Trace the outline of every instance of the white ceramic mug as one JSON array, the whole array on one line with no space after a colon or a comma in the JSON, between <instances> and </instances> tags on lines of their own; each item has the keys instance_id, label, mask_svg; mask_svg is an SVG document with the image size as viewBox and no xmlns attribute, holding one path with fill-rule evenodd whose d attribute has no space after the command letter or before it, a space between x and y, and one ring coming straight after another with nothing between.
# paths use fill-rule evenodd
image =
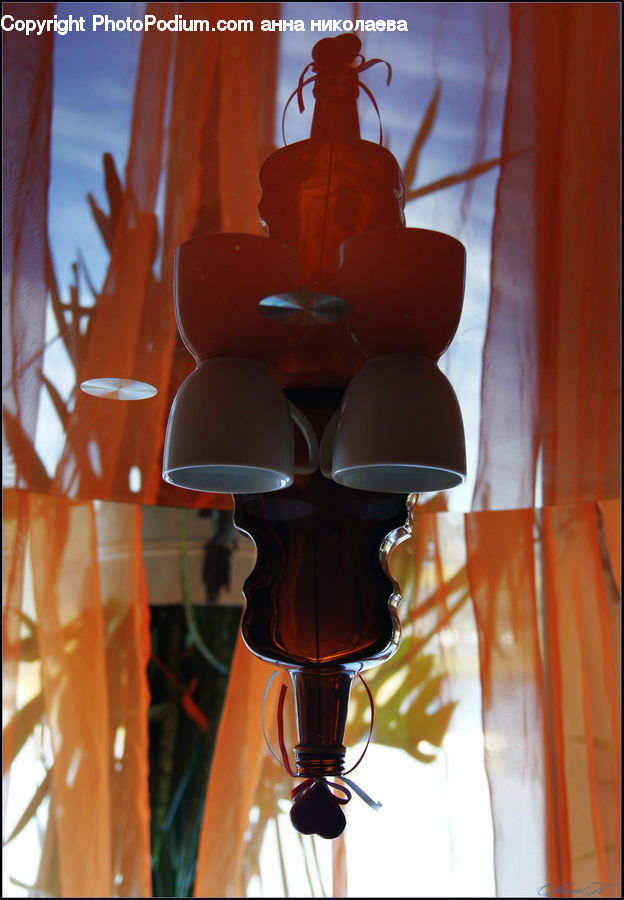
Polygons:
<instances>
[{"instance_id":1,"label":"white ceramic mug","mask_svg":"<svg viewBox=\"0 0 624 900\"><path fill-rule=\"evenodd\" d=\"M282 489L291 484L295 473L312 473L318 466L318 446L315 433L305 416L291 404L263 364L249 359L217 357L202 361L182 384L171 407L165 439L163 462L163 479L171 484L193 490L220 493L262 493ZM299 426L307 444L308 460L305 465L295 466L293 421Z\"/></svg>"},{"instance_id":2,"label":"white ceramic mug","mask_svg":"<svg viewBox=\"0 0 624 900\"><path fill-rule=\"evenodd\" d=\"M438 491L458 486L466 479L465 443L461 410L451 385L432 359L401 354L376 357L368 361L350 382L339 409L327 425L320 447L320 465L324 475L347 487L379 492L402 493Z\"/></svg>"}]
</instances>

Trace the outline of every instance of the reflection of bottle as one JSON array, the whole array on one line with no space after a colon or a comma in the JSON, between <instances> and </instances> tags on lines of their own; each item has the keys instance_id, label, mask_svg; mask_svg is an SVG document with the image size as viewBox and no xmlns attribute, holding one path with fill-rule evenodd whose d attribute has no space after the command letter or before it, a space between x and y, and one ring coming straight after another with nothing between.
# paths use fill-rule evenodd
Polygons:
<instances>
[{"instance_id":1,"label":"reflection of bottle","mask_svg":"<svg viewBox=\"0 0 624 900\"><path fill-rule=\"evenodd\" d=\"M400 635L396 606L399 598L396 585L386 570L387 551L400 538L407 535L405 495L371 493L343 487L317 473L309 477L298 476L290 489L261 495L236 495L235 500L235 524L253 539L257 548L257 564L245 584L246 607L242 622L242 635L249 649L261 658L290 669L295 692L299 743L294 751L299 774L310 777L342 773L344 758L343 738L351 680L361 668L383 661L395 651ZM315 425L313 411L308 407L306 412Z\"/></svg>"},{"instance_id":2,"label":"reflection of bottle","mask_svg":"<svg viewBox=\"0 0 624 900\"><path fill-rule=\"evenodd\" d=\"M358 70L354 65L362 45L354 34L320 40L313 49L315 109L310 139L285 146L269 156L262 165L259 178L262 191L259 212L269 235L293 247L299 255L301 288L330 291L337 271L339 246L350 236L370 229L404 226L405 188L400 168L394 156L381 145L360 138L357 108L358 86Z\"/></svg>"}]
</instances>

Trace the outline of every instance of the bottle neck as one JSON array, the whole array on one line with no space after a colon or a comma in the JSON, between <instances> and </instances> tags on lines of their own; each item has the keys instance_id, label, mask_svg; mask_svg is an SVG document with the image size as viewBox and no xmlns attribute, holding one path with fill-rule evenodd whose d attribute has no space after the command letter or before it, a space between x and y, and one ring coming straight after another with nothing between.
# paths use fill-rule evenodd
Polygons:
<instances>
[{"instance_id":1,"label":"bottle neck","mask_svg":"<svg viewBox=\"0 0 624 900\"><path fill-rule=\"evenodd\" d=\"M345 66L340 71L320 72L317 76L314 87L315 106L310 137L314 139L344 141L360 140L360 131L357 107L358 81L356 70Z\"/></svg>"},{"instance_id":2,"label":"bottle neck","mask_svg":"<svg viewBox=\"0 0 624 900\"><path fill-rule=\"evenodd\" d=\"M294 749L298 774L307 777L324 777L342 774L346 747L343 743L351 683L355 672L343 669L306 668L291 671L295 696L298 738L299 742Z\"/></svg>"}]
</instances>

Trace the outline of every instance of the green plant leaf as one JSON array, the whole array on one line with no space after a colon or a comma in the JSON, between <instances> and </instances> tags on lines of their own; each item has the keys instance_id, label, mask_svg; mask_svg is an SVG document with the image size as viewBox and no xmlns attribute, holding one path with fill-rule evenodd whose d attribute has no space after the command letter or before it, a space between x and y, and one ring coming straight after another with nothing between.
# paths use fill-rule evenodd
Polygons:
<instances>
[{"instance_id":1,"label":"green plant leaf","mask_svg":"<svg viewBox=\"0 0 624 900\"><path fill-rule=\"evenodd\" d=\"M391 561L392 574L399 583L405 595L409 593L409 588L416 582L416 575L420 565L420 560L414 557L404 557L399 560ZM442 587L447 597L451 597L460 591L462 592L462 604L468 598L467 589L468 584L467 571L464 566L447 580ZM439 589L436 589L427 597L418 604L410 603L412 619L418 619L434 610L439 603ZM459 605L453 609L452 615L459 610ZM405 596L404 600L409 599Z\"/></svg>"},{"instance_id":2,"label":"green plant leaf","mask_svg":"<svg viewBox=\"0 0 624 900\"><path fill-rule=\"evenodd\" d=\"M151 704L148 709L148 721L158 721L163 719L170 715L174 706L178 706L175 700L167 700L165 701Z\"/></svg>"},{"instance_id":3,"label":"green plant leaf","mask_svg":"<svg viewBox=\"0 0 624 900\"><path fill-rule=\"evenodd\" d=\"M106 215L102 209L98 206L92 194L88 192L87 199L92 215L106 247L109 252L112 252L113 242L113 232L110 217Z\"/></svg>"},{"instance_id":4,"label":"green plant leaf","mask_svg":"<svg viewBox=\"0 0 624 900\"><path fill-rule=\"evenodd\" d=\"M120 217L123 195L123 189L121 181L117 172L113 156L109 153L103 153L103 163L105 178L105 187L109 204L110 214L109 220L114 232Z\"/></svg>"},{"instance_id":5,"label":"green plant leaf","mask_svg":"<svg viewBox=\"0 0 624 900\"><path fill-rule=\"evenodd\" d=\"M426 635L418 640L416 645L417 651L421 651L426 644L440 631L440 625L436 624ZM449 607L449 620L468 601L470 597L469 591L466 591L454 604Z\"/></svg>"},{"instance_id":6,"label":"green plant leaf","mask_svg":"<svg viewBox=\"0 0 624 900\"><path fill-rule=\"evenodd\" d=\"M37 632L37 624L25 611L21 610L19 615L24 623L33 635Z\"/></svg>"},{"instance_id":7,"label":"green plant leaf","mask_svg":"<svg viewBox=\"0 0 624 900\"><path fill-rule=\"evenodd\" d=\"M9 876L9 881L15 886L28 891L28 896L35 898L54 898L60 895L49 893L42 888L37 884L29 885L12 876Z\"/></svg>"},{"instance_id":8,"label":"green plant leaf","mask_svg":"<svg viewBox=\"0 0 624 900\"><path fill-rule=\"evenodd\" d=\"M48 236L46 234L45 246L47 285L52 309L59 332L60 337L70 358L75 366L74 351L70 335L67 328L64 315L64 308L59 289L51 253Z\"/></svg>"},{"instance_id":9,"label":"green plant leaf","mask_svg":"<svg viewBox=\"0 0 624 900\"><path fill-rule=\"evenodd\" d=\"M50 896L55 897L62 897L60 872L58 838L56 823L56 803L54 793L52 790L48 812L47 823L40 856L35 883Z\"/></svg>"},{"instance_id":10,"label":"green plant leaf","mask_svg":"<svg viewBox=\"0 0 624 900\"><path fill-rule=\"evenodd\" d=\"M9 728L15 724L16 729L15 744L14 752L12 758L3 756L3 775L9 770L10 766L19 753L34 730L35 726L41 721L44 713L44 707L43 694L40 692L33 697L30 701L16 712L15 717L10 720L3 728L3 739Z\"/></svg>"},{"instance_id":11,"label":"green plant leaf","mask_svg":"<svg viewBox=\"0 0 624 900\"><path fill-rule=\"evenodd\" d=\"M30 635L27 637L20 640L19 662L31 663L40 660L40 653L39 642L36 636Z\"/></svg>"},{"instance_id":12,"label":"green plant leaf","mask_svg":"<svg viewBox=\"0 0 624 900\"><path fill-rule=\"evenodd\" d=\"M499 157L472 166L462 172L447 176L446 177L419 188L408 190L407 195L407 202L411 201L435 192L461 183L484 174L500 165L503 161L503 157Z\"/></svg>"},{"instance_id":13,"label":"green plant leaf","mask_svg":"<svg viewBox=\"0 0 624 900\"><path fill-rule=\"evenodd\" d=\"M51 399L55 410L64 430L66 430L69 414L67 406L54 384L50 381L48 377L42 373L41 377Z\"/></svg>"},{"instance_id":14,"label":"green plant leaf","mask_svg":"<svg viewBox=\"0 0 624 900\"><path fill-rule=\"evenodd\" d=\"M49 795L52 789L53 781L52 767L46 773L43 780L11 833L4 842L4 845L8 844L18 836L35 815L44 799Z\"/></svg>"},{"instance_id":15,"label":"green plant leaf","mask_svg":"<svg viewBox=\"0 0 624 900\"><path fill-rule=\"evenodd\" d=\"M380 724L375 727L375 742L393 747L399 747L423 763L432 763L437 755L423 752L419 746L423 740L435 747L441 747L456 702L447 704L434 712L427 712L426 708L431 702L431 698L425 698L421 706L419 698L403 715L398 712L399 702L388 717L384 717ZM439 689L438 685L433 685L436 697Z\"/></svg>"},{"instance_id":16,"label":"green plant leaf","mask_svg":"<svg viewBox=\"0 0 624 900\"><path fill-rule=\"evenodd\" d=\"M100 300L100 293L96 288L85 260L79 248L76 252L79 270L86 282L88 288L92 296L96 302ZM89 307L89 311L93 312L94 307Z\"/></svg>"},{"instance_id":17,"label":"green plant leaf","mask_svg":"<svg viewBox=\"0 0 624 900\"><path fill-rule=\"evenodd\" d=\"M3 407L3 419L6 438L18 474L32 491L49 492L52 481L34 447L34 442L25 432L19 419L10 412L7 407Z\"/></svg>"},{"instance_id":18,"label":"green plant leaf","mask_svg":"<svg viewBox=\"0 0 624 900\"><path fill-rule=\"evenodd\" d=\"M168 809L162 825L162 830L165 834L170 829L173 819L179 807L183 795L188 785L194 770L199 760L202 745L198 744L195 748L192 758L182 775L179 781Z\"/></svg>"},{"instance_id":19,"label":"green plant leaf","mask_svg":"<svg viewBox=\"0 0 624 900\"><path fill-rule=\"evenodd\" d=\"M428 106L407 158L403 171L405 183L408 189L415 181L420 153L433 128L436 119L441 89L441 84L438 82L435 87L434 92Z\"/></svg>"},{"instance_id":20,"label":"green plant leaf","mask_svg":"<svg viewBox=\"0 0 624 900\"><path fill-rule=\"evenodd\" d=\"M596 749L606 752L615 752L615 746L613 741L609 739L602 739L592 736L591 741ZM583 744L587 744L587 739L582 736L570 736L572 741Z\"/></svg>"},{"instance_id":21,"label":"green plant leaf","mask_svg":"<svg viewBox=\"0 0 624 900\"><path fill-rule=\"evenodd\" d=\"M276 818L275 825L275 832L278 855L279 864L283 890L283 896L286 898L290 897L287 873L284 854L278 821Z\"/></svg>"},{"instance_id":22,"label":"green plant leaf","mask_svg":"<svg viewBox=\"0 0 624 900\"><path fill-rule=\"evenodd\" d=\"M304 867L311 898L314 896L314 885L306 851L306 848L302 834L297 831L297 835L304 863Z\"/></svg>"},{"instance_id":23,"label":"green plant leaf","mask_svg":"<svg viewBox=\"0 0 624 900\"><path fill-rule=\"evenodd\" d=\"M19 662L31 663L40 660L40 651L37 628L36 622L21 609L20 616L22 622L28 630L29 634L21 638L19 646Z\"/></svg>"},{"instance_id":24,"label":"green plant leaf","mask_svg":"<svg viewBox=\"0 0 624 900\"><path fill-rule=\"evenodd\" d=\"M584 862L594 858L596 854L595 850L593 850L578 856L574 857L574 862ZM611 844L604 847L604 851L607 853L612 852L616 849L616 845Z\"/></svg>"},{"instance_id":25,"label":"green plant leaf","mask_svg":"<svg viewBox=\"0 0 624 900\"><path fill-rule=\"evenodd\" d=\"M220 674L228 674L229 666L224 665L206 646L202 638L196 623L192 607L190 591L190 583L188 567L187 548L188 508L182 511L180 534L180 550L179 563L181 588L186 621L189 632L197 649L208 663Z\"/></svg>"}]
</instances>

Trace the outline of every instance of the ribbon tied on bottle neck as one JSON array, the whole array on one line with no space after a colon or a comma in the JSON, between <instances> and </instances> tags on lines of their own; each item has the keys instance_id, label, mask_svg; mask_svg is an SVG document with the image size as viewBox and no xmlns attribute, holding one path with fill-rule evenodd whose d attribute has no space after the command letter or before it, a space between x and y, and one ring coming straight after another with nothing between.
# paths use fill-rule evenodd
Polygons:
<instances>
[{"instance_id":1,"label":"ribbon tied on bottle neck","mask_svg":"<svg viewBox=\"0 0 624 900\"><path fill-rule=\"evenodd\" d=\"M359 74L380 63L387 66L386 87L390 84L393 70L387 61L376 58L367 61L359 51L362 44L354 34L346 34L331 38L326 38L318 42L313 49L313 62L309 63L301 72L297 86L287 100L282 117L282 138L286 146L285 132L284 128L286 112L291 101L296 95L300 114L304 111L303 88L324 75L350 74L354 81L357 95L357 88L361 88L371 100L379 121L379 144L383 146L383 133L379 109L374 96L368 87L358 79ZM306 78L307 73L311 68L314 74ZM360 62L355 65L357 58Z\"/></svg>"},{"instance_id":2,"label":"ribbon tied on bottle neck","mask_svg":"<svg viewBox=\"0 0 624 900\"><path fill-rule=\"evenodd\" d=\"M381 808L382 804L374 800L352 780L346 777L361 763L370 743L374 721L374 703L371 692L360 673L358 675L368 695L371 711L371 719L368 737L364 748L358 760L346 773L330 776L335 780L329 781L324 777L305 777L294 772L291 767L284 738L283 710L287 691L287 684L282 684L278 701L277 716L278 740L280 749L281 761L273 751L267 737L264 725L264 711L267 694L273 681L278 674L277 669L271 676L267 684L263 698L261 715L263 736L268 750L277 762L294 778L305 778L302 782L291 790L292 807L290 813L291 821L296 830L303 834L315 834L328 839L338 838L342 833L346 825L346 820L341 807L352 799L352 791L372 809L376 811Z\"/></svg>"}]
</instances>

